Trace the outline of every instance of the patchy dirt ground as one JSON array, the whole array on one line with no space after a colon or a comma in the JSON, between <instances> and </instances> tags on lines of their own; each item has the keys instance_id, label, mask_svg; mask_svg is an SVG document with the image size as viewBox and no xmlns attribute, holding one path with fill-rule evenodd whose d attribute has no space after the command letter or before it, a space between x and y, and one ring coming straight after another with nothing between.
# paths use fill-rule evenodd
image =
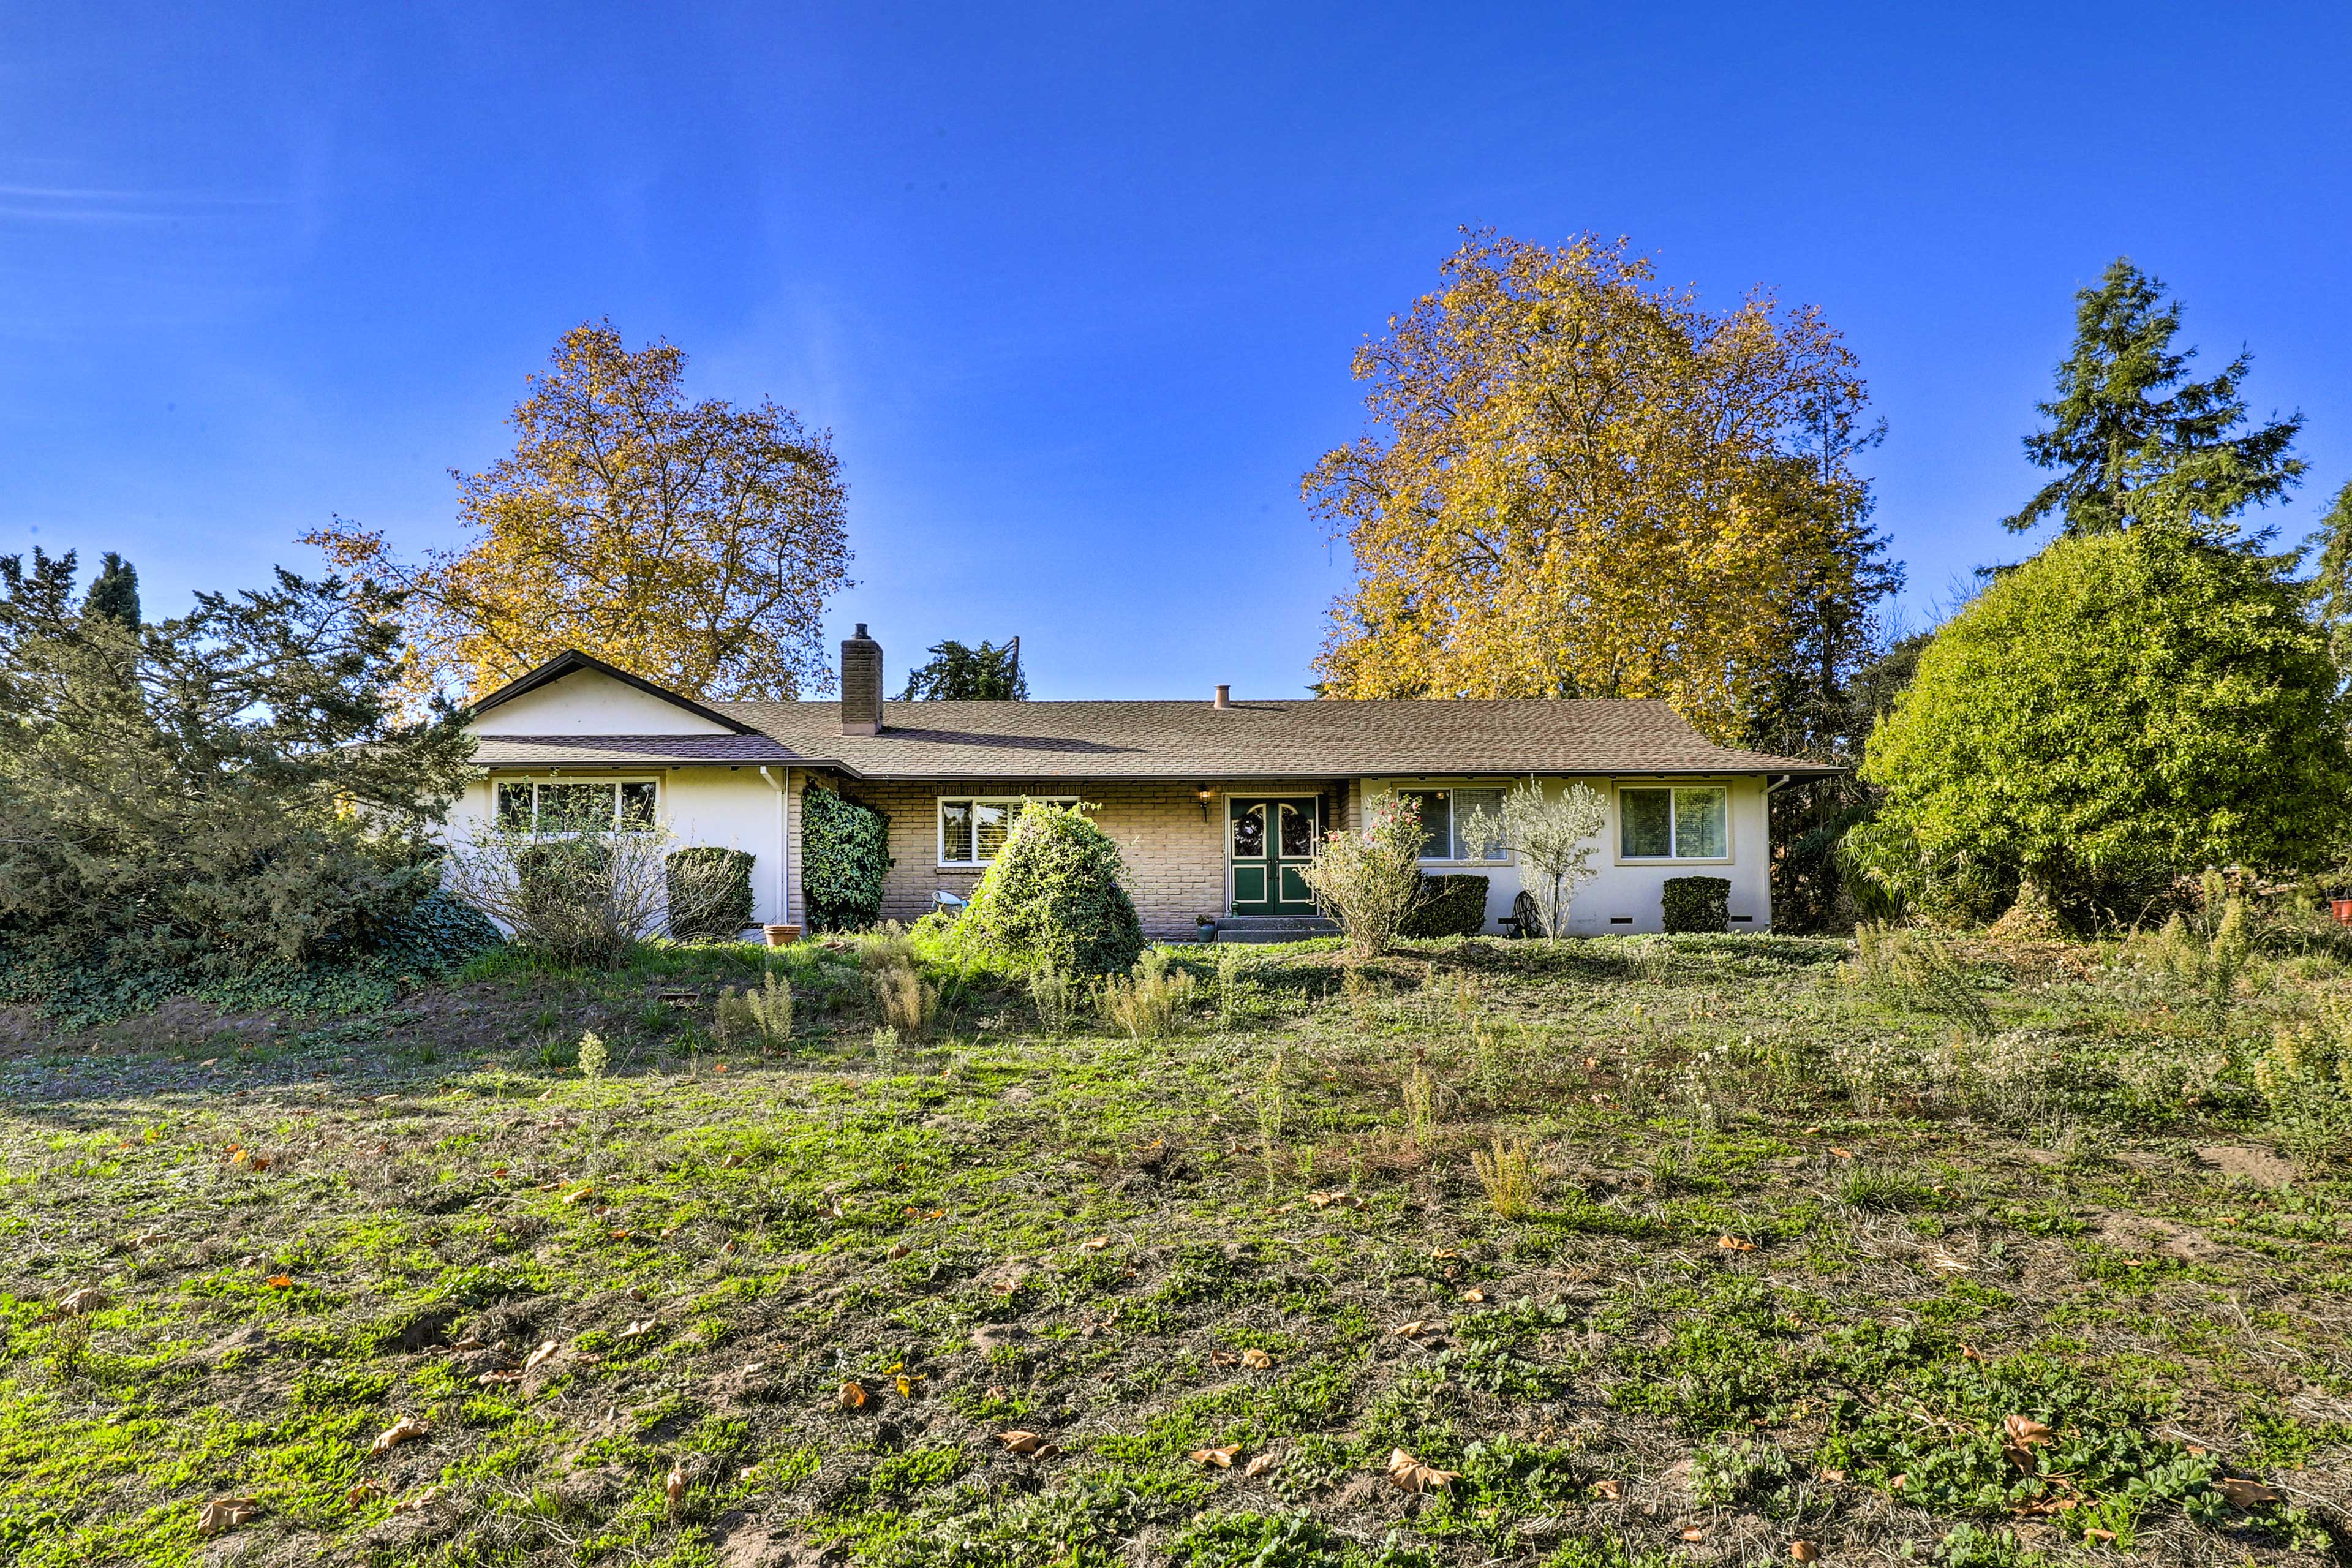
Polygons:
<instances>
[{"instance_id":1,"label":"patchy dirt ground","mask_svg":"<svg viewBox=\"0 0 2352 1568\"><path fill-rule=\"evenodd\" d=\"M2226 1006L2203 1006L2117 950L1958 951L1985 1008L1853 983L1850 943L1684 938L1430 945L1350 973L1325 949L1264 950L1221 976L1204 963L1178 1031L1160 1040L1043 1032L1024 994L973 973L935 970L943 1011L927 1038L879 1035L855 945L789 954L799 1021L789 1047L715 1041L712 1000L759 972L752 951L673 949L613 978L508 972L346 1020L228 1016L189 1006L62 1040L21 1016L0 1037L7 1251L0 1259L0 1563L785 1563L1630 1564L1734 1562L2352 1562L2352 1184L2341 1164L2282 1152L2249 1067L2280 1026L2330 1017L2352 980L2310 960L2263 968ZM575 1051L593 1028L614 1057L606 1077L583 1079Z\"/></svg>"}]
</instances>

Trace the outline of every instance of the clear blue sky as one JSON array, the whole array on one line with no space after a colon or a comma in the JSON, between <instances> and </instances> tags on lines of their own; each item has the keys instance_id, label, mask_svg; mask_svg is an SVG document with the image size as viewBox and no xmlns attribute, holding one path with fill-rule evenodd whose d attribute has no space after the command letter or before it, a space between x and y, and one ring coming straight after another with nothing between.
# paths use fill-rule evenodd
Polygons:
<instances>
[{"instance_id":1,"label":"clear blue sky","mask_svg":"<svg viewBox=\"0 0 2352 1568\"><path fill-rule=\"evenodd\" d=\"M2342 5L1695 6L564 5L107 5L17 0L0 21L0 552L121 549L141 567L152 614L310 558L292 540L338 511L413 545L454 537L449 467L481 468L505 448L504 416L566 326L608 314L632 343L664 335L689 352L697 394L778 400L834 432L848 483L857 586L834 618L871 622L897 675L927 642L1023 635L1036 696L1298 692L1345 567L1297 499L1301 470L1361 424L1350 351L1428 285L1463 223L1540 240L1622 232L1718 303L1759 282L1823 309L1857 347L1891 437L1874 458L1881 510L1924 608L1979 563L2019 550L1995 525L2034 485L2018 446L2068 337L2072 291L2125 252L2173 285L2208 364L2250 344L2256 409L2303 409L2313 481L2274 521L2298 534L2352 471L2352 9Z\"/></svg>"}]
</instances>

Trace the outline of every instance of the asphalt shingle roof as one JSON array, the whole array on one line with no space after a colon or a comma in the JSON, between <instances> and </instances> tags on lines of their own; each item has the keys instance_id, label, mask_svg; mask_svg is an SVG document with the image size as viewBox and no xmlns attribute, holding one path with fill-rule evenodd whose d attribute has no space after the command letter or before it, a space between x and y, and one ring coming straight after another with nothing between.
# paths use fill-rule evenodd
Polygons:
<instances>
[{"instance_id":1,"label":"asphalt shingle roof","mask_svg":"<svg viewBox=\"0 0 2352 1568\"><path fill-rule=\"evenodd\" d=\"M1098 778L1220 779L1259 777L1602 773L1826 773L1822 764L1715 746L1662 700L1239 700L1224 710L1201 701L1158 700L938 702L885 702L883 731L874 736L842 735L837 701L713 703L714 710L748 723L807 763L832 763L862 777L939 779Z\"/></svg>"}]
</instances>

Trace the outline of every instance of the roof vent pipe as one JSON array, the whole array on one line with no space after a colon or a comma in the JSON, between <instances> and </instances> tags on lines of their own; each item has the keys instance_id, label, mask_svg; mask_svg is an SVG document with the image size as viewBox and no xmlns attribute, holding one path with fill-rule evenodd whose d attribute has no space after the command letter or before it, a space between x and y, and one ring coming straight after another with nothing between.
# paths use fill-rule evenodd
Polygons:
<instances>
[{"instance_id":1,"label":"roof vent pipe","mask_svg":"<svg viewBox=\"0 0 2352 1568\"><path fill-rule=\"evenodd\" d=\"M841 732L845 735L873 735L880 731L882 716L883 650L878 643L868 637L866 625L858 623L854 636L841 643Z\"/></svg>"},{"instance_id":2,"label":"roof vent pipe","mask_svg":"<svg viewBox=\"0 0 2352 1568\"><path fill-rule=\"evenodd\" d=\"M1231 689L1229 684L1218 684L1215 688L1215 691L1213 707L1219 710L1229 709L1232 705L1230 693Z\"/></svg>"}]
</instances>

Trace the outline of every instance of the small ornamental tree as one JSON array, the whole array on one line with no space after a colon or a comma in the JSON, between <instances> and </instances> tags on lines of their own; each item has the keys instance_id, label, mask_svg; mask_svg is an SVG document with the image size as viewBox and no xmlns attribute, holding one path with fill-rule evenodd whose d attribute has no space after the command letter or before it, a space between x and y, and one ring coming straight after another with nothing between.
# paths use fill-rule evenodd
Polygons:
<instances>
[{"instance_id":1,"label":"small ornamental tree","mask_svg":"<svg viewBox=\"0 0 2352 1568\"><path fill-rule=\"evenodd\" d=\"M2285 871L2327 865L2340 845L2352 796L2345 734L2347 714L2324 630L2305 616L2301 588L2282 579L2277 562L2168 527L2147 526L2060 541L2006 575L1941 630L1922 656L1916 679L1870 739L1862 776L1885 792L1870 861L1894 884L1932 877L2035 884L2063 908L2102 902L2102 887L2222 864Z\"/></svg>"},{"instance_id":2,"label":"small ornamental tree","mask_svg":"<svg viewBox=\"0 0 2352 1568\"><path fill-rule=\"evenodd\" d=\"M1116 842L1078 806L1064 807L1032 801L1024 807L1002 849L982 876L958 925L960 934L1020 964L1071 974L1124 973L1134 965L1145 944L1140 921L1125 884L1126 868Z\"/></svg>"},{"instance_id":3,"label":"small ornamental tree","mask_svg":"<svg viewBox=\"0 0 2352 1568\"><path fill-rule=\"evenodd\" d=\"M1423 838L1415 805L1385 792L1366 798L1363 827L1328 833L1318 843L1315 858L1302 872L1318 902L1342 925L1350 952L1360 957L1377 956L1394 942L1423 893L1418 861Z\"/></svg>"},{"instance_id":4,"label":"small ornamental tree","mask_svg":"<svg viewBox=\"0 0 2352 1568\"><path fill-rule=\"evenodd\" d=\"M1475 843L1500 841L1517 859L1526 889L1533 895L1549 940L1555 940L1565 931L1575 893L1597 873L1591 863L1607 823L1607 805L1601 792L1584 784L1570 784L1555 795L1531 781L1516 786L1503 800L1499 819L1483 810L1473 814L1465 835Z\"/></svg>"}]
</instances>

